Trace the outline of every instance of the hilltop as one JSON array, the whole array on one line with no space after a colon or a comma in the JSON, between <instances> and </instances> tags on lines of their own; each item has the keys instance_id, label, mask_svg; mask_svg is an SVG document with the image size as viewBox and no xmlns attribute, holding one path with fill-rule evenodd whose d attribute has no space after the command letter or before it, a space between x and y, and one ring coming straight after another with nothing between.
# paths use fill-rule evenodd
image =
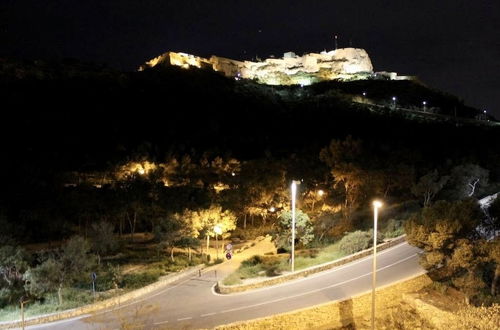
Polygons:
<instances>
[{"instance_id":1,"label":"hilltop","mask_svg":"<svg viewBox=\"0 0 500 330\"><path fill-rule=\"evenodd\" d=\"M58 167L73 168L84 163L103 164L114 159L121 159L135 150L146 145L149 153L161 158L166 152L210 149L232 153L243 158L259 157L266 150L279 154L306 151L314 154L332 139L353 135L376 143L399 144L411 149L434 153L442 158L460 151L481 149L499 133L491 117L483 117L480 111L467 106L457 97L429 88L417 81L379 80L366 80L346 82L326 81L308 86L271 86L259 84L251 80L233 80L210 70L193 68L188 70L172 66L155 67L139 72L121 72L99 65L72 60L59 62L2 60L0 64L0 83L2 100L10 118L8 127L2 131L4 143L10 141L5 148L15 154L41 154L53 157ZM427 109L422 109L422 99L427 101ZM391 99L397 95L396 105Z\"/></svg>"}]
</instances>

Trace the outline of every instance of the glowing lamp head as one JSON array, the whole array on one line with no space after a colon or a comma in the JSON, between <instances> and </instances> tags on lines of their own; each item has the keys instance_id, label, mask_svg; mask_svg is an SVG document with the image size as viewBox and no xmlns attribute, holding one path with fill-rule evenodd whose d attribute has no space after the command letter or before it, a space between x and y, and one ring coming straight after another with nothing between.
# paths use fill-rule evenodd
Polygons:
<instances>
[{"instance_id":1,"label":"glowing lamp head","mask_svg":"<svg viewBox=\"0 0 500 330\"><path fill-rule=\"evenodd\" d=\"M322 197L324 195L324 191L322 190L318 190L317 195L318 193L318 196Z\"/></svg>"},{"instance_id":2,"label":"glowing lamp head","mask_svg":"<svg viewBox=\"0 0 500 330\"><path fill-rule=\"evenodd\" d=\"M271 212L275 212L275 208L274 207L270 207L269 211Z\"/></svg>"},{"instance_id":3,"label":"glowing lamp head","mask_svg":"<svg viewBox=\"0 0 500 330\"><path fill-rule=\"evenodd\" d=\"M392 98L393 101L396 101L396 97L394 95Z\"/></svg>"},{"instance_id":4,"label":"glowing lamp head","mask_svg":"<svg viewBox=\"0 0 500 330\"><path fill-rule=\"evenodd\" d=\"M237 175L233 172L230 174L233 176Z\"/></svg>"},{"instance_id":5,"label":"glowing lamp head","mask_svg":"<svg viewBox=\"0 0 500 330\"><path fill-rule=\"evenodd\" d=\"M215 225L217 226L214 226L214 231L215 233L220 235L221 233L222 235L222 229L219 225Z\"/></svg>"},{"instance_id":6,"label":"glowing lamp head","mask_svg":"<svg viewBox=\"0 0 500 330\"><path fill-rule=\"evenodd\" d=\"M425 101L423 101L422 104L425 105L428 103Z\"/></svg>"},{"instance_id":7,"label":"glowing lamp head","mask_svg":"<svg viewBox=\"0 0 500 330\"><path fill-rule=\"evenodd\" d=\"M376 200L372 202L374 203L373 204L374 208L378 208L382 207L383 204L381 204L383 203L377 200Z\"/></svg>"},{"instance_id":8,"label":"glowing lamp head","mask_svg":"<svg viewBox=\"0 0 500 330\"><path fill-rule=\"evenodd\" d=\"M145 171L142 167L138 169L138 173L141 175L145 174Z\"/></svg>"}]
</instances>

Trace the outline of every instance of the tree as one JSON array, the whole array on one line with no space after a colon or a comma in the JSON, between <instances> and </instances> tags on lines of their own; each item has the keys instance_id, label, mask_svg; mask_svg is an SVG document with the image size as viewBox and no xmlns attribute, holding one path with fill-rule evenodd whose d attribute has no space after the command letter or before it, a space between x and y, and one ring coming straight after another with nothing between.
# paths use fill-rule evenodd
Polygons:
<instances>
[{"instance_id":1,"label":"tree","mask_svg":"<svg viewBox=\"0 0 500 330\"><path fill-rule=\"evenodd\" d=\"M186 210L181 214L174 215L176 218L180 218L186 225L183 237L198 237L201 235L205 235L207 242L207 253L209 246L209 238L215 236L214 228L217 224L223 233L236 229L236 217L233 212L227 210L223 210L221 206L214 204L208 208L195 211L191 210Z\"/></svg>"},{"instance_id":2,"label":"tree","mask_svg":"<svg viewBox=\"0 0 500 330\"><path fill-rule=\"evenodd\" d=\"M292 211L283 211L278 218L278 225L277 230L273 236L273 240L277 247L287 249L290 247L292 238ZM302 212L301 210L297 210L295 216L295 226L296 228L295 233L295 237L296 243L300 243L301 246L305 246L309 243L314 239L313 226L307 214Z\"/></svg>"},{"instance_id":3,"label":"tree","mask_svg":"<svg viewBox=\"0 0 500 330\"><path fill-rule=\"evenodd\" d=\"M450 178L447 176L442 176L440 177L437 170L434 170L421 177L415 185L411 189L413 194L417 197L423 198L423 203L424 207L429 206L431 202L439 191L441 190L448 180Z\"/></svg>"},{"instance_id":4,"label":"tree","mask_svg":"<svg viewBox=\"0 0 500 330\"><path fill-rule=\"evenodd\" d=\"M114 235L114 226L110 223L103 220L99 222L92 224L91 228L90 237L90 241L92 250L97 254L98 260L98 264L100 264L101 255L102 257L117 250L119 246L118 241Z\"/></svg>"},{"instance_id":5,"label":"tree","mask_svg":"<svg viewBox=\"0 0 500 330\"><path fill-rule=\"evenodd\" d=\"M94 259L90 253L90 246L88 242L80 236L72 236L64 245L61 250L50 255L38 266L27 271L24 277L26 281L26 290L36 297L40 297L48 293L57 291L60 306L63 302L62 293L62 289L71 285L83 279L89 274L92 267L95 264Z\"/></svg>"},{"instance_id":6,"label":"tree","mask_svg":"<svg viewBox=\"0 0 500 330\"><path fill-rule=\"evenodd\" d=\"M455 166L451 171L451 182L453 197L461 199L472 197L478 195L481 191L484 188L488 185L489 171L475 164L466 164Z\"/></svg>"},{"instance_id":7,"label":"tree","mask_svg":"<svg viewBox=\"0 0 500 330\"><path fill-rule=\"evenodd\" d=\"M154 228L154 236L159 245L159 250L164 246L169 246L172 253L170 253L172 262L175 262L174 255L174 250L176 242L182 239L183 235L187 233L186 223L184 222L182 217L178 215L167 217L162 218L159 222Z\"/></svg>"},{"instance_id":8,"label":"tree","mask_svg":"<svg viewBox=\"0 0 500 330\"><path fill-rule=\"evenodd\" d=\"M26 261L26 256L23 249L14 245L5 245L0 247L0 308L15 301L24 294L23 283L23 276L28 268L28 264Z\"/></svg>"},{"instance_id":9,"label":"tree","mask_svg":"<svg viewBox=\"0 0 500 330\"><path fill-rule=\"evenodd\" d=\"M200 210L198 213L201 226L201 229L204 233L207 239L207 251L208 253L209 241L209 237L215 237L216 233L215 234L214 228L217 224L223 234L236 228L236 217L231 211L227 210L222 210L222 207L217 205L211 205L209 209Z\"/></svg>"},{"instance_id":10,"label":"tree","mask_svg":"<svg viewBox=\"0 0 500 330\"><path fill-rule=\"evenodd\" d=\"M321 150L320 155L320 159L328 165L331 169L331 173L334 179L334 189L340 185L343 186L345 192L344 213L345 217L349 219L356 208L358 207L359 201L363 195L363 186L368 180L366 173L360 163L363 157L362 141L353 139L352 136L348 136L344 141L338 140L332 140L329 146Z\"/></svg>"},{"instance_id":11,"label":"tree","mask_svg":"<svg viewBox=\"0 0 500 330\"><path fill-rule=\"evenodd\" d=\"M413 216L406 222L405 227L408 243L424 250L420 260L421 265L427 270L432 278L438 281L451 281L453 285L466 294L468 303L470 298L477 294L478 290L483 286L481 274L488 259L484 241L478 239L475 230L480 222L481 214L477 201L471 199L454 202L438 201L432 206L424 208L420 213Z\"/></svg>"},{"instance_id":12,"label":"tree","mask_svg":"<svg viewBox=\"0 0 500 330\"><path fill-rule=\"evenodd\" d=\"M488 252L490 260L494 265L494 274L491 286L490 294L494 296L498 293L498 287L500 280L500 237L497 237L492 241L488 243Z\"/></svg>"}]
</instances>

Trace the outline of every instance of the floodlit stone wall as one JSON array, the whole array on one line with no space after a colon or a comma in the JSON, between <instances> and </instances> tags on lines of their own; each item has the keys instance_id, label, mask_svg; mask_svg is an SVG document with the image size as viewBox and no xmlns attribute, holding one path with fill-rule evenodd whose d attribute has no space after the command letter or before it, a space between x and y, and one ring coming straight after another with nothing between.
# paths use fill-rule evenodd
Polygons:
<instances>
[{"instance_id":1,"label":"floodlit stone wall","mask_svg":"<svg viewBox=\"0 0 500 330\"><path fill-rule=\"evenodd\" d=\"M258 82L273 85L289 85L296 84L307 85L318 81L338 79L342 80L359 79L364 75L369 77L373 72L373 67L370 59L365 49L353 48L342 48L327 52L311 53L299 57L292 52L285 53L283 58L270 58L260 62L246 61L241 61L215 56L215 55L207 59L184 53L168 52L149 61L139 68L140 70L162 64L170 64L184 68L197 67L210 67L215 71L223 73L227 77L254 79Z\"/></svg>"}]
</instances>

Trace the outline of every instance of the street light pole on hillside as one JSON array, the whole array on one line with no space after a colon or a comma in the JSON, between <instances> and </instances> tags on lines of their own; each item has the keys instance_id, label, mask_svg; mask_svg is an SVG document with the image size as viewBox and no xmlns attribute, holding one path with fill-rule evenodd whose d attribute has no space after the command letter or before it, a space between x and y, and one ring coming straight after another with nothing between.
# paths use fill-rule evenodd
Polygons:
<instances>
[{"instance_id":1,"label":"street light pole on hillside","mask_svg":"<svg viewBox=\"0 0 500 330\"><path fill-rule=\"evenodd\" d=\"M219 225L215 225L217 226L214 226L214 230L216 239L216 262L219 258L218 257L218 235L222 234L222 230L220 226Z\"/></svg>"},{"instance_id":2,"label":"street light pole on hillside","mask_svg":"<svg viewBox=\"0 0 500 330\"><path fill-rule=\"evenodd\" d=\"M292 234L291 251L291 271L294 272L294 260L295 240L295 211L296 191L296 182L292 181L291 189L292 199L292 225L291 230Z\"/></svg>"},{"instance_id":3,"label":"street light pole on hillside","mask_svg":"<svg viewBox=\"0 0 500 330\"><path fill-rule=\"evenodd\" d=\"M373 258L372 281L372 299L371 322L371 328L374 330L375 328L375 300L376 278L376 263L377 241L377 231L378 213L378 209L382 206L381 202L377 200L373 202L374 212L374 221L373 244Z\"/></svg>"}]
</instances>

